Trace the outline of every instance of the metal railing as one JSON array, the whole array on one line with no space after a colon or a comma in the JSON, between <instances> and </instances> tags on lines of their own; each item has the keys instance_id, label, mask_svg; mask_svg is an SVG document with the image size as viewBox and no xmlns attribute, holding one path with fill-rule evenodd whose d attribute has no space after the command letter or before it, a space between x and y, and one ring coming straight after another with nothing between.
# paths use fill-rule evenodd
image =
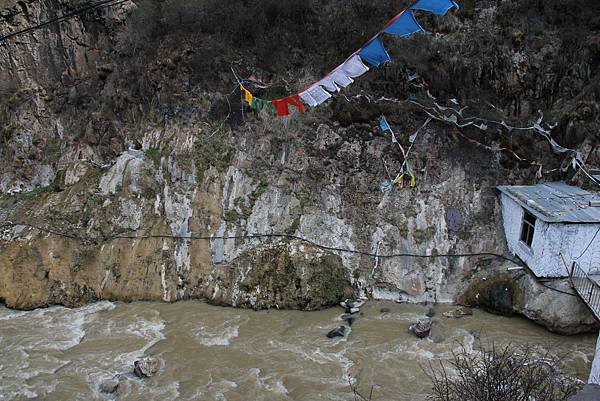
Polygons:
<instances>
[{"instance_id":1,"label":"metal railing","mask_svg":"<svg viewBox=\"0 0 600 401\"><path fill-rule=\"evenodd\" d=\"M588 307L592 312L596 318L600 321L600 285L590 278L588 274L582 269L577 262L573 262L571 273L571 281L575 290L581 299Z\"/></svg>"}]
</instances>

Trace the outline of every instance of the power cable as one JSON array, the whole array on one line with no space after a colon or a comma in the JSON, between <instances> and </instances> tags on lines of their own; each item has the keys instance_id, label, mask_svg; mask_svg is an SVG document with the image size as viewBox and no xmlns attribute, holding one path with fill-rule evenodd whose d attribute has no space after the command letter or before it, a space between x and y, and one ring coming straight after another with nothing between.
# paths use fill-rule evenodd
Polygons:
<instances>
[{"instance_id":1,"label":"power cable","mask_svg":"<svg viewBox=\"0 0 600 401\"><path fill-rule=\"evenodd\" d=\"M56 18L51 19L30 27L14 32L8 34L0 37L0 43L4 42L7 40L20 35L29 33L42 28L56 23L60 23L89 11L96 9L111 7L127 2L132 0L101 0L101 1L81 8Z\"/></svg>"},{"instance_id":2,"label":"power cable","mask_svg":"<svg viewBox=\"0 0 600 401\"><path fill-rule=\"evenodd\" d=\"M162 235L124 236L121 235L104 238L105 241L117 239L129 239L133 240L154 239L204 240L252 239L271 238L284 238L296 240L309 244L317 248L325 250L334 251L378 258L388 258L409 257L425 259L451 258L493 257L509 261L518 265L523 263L500 254L489 252L427 255L407 253L389 254L381 254L343 248L333 247L320 244L306 238L291 234L283 234L273 233L271 234L254 234L231 236L184 236ZM85 237L64 233L51 229L41 227L26 223L18 223L8 222L0 226L0 228L8 227L25 226L50 234L80 241L86 243L96 243L98 240L91 237ZM565 295L576 296L575 294L563 291L559 289L551 287L543 283L539 282L539 284L548 289Z\"/></svg>"},{"instance_id":3,"label":"power cable","mask_svg":"<svg viewBox=\"0 0 600 401\"><path fill-rule=\"evenodd\" d=\"M108 241L118 239L129 239L134 240L157 239L192 240L219 240L242 239L283 238L300 241L311 245L319 249L371 257L388 258L411 257L424 259L453 258L492 257L502 259L520 265L521 263L503 255L491 252L467 253L445 254L434 254L428 255L409 253L381 254L345 248L334 247L320 244L306 238L292 234L279 233L257 234L251 234L231 236L197 236L193 235L187 236L161 235L145 235L137 236L119 235L101 238L85 237L61 232L27 223L22 223L8 222L0 226L0 228L6 227L25 226L50 234L77 240L86 243L98 243L100 239L104 241Z\"/></svg>"},{"instance_id":4,"label":"power cable","mask_svg":"<svg viewBox=\"0 0 600 401\"><path fill-rule=\"evenodd\" d=\"M588 250L600 232L600 228L599 228L594 235L592 239L584 250L578 257L574 258L574 260L577 260L581 258Z\"/></svg>"},{"instance_id":5,"label":"power cable","mask_svg":"<svg viewBox=\"0 0 600 401\"><path fill-rule=\"evenodd\" d=\"M563 294L572 296L576 296L578 295L568 292L549 286L544 283L538 281L538 284L550 290Z\"/></svg>"}]
</instances>

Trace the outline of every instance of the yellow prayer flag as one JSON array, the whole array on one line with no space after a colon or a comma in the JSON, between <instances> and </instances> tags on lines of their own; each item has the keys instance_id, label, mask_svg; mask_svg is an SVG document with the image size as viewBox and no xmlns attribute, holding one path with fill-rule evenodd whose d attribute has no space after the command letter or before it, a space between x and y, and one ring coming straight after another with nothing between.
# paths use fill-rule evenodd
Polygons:
<instances>
[{"instance_id":1,"label":"yellow prayer flag","mask_svg":"<svg viewBox=\"0 0 600 401\"><path fill-rule=\"evenodd\" d=\"M241 88L244 94L244 99L251 107L253 99L253 95L246 89L242 86L241 87Z\"/></svg>"}]
</instances>

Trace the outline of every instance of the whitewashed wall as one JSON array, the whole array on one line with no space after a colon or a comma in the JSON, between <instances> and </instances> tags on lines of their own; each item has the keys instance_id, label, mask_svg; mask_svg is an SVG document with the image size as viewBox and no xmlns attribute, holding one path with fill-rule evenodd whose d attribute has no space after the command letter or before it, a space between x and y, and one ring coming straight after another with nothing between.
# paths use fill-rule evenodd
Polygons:
<instances>
[{"instance_id":1,"label":"whitewashed wall","mask_svg":"<svg viewBox=\"0 0 600 401\"><path fill-rule=\"evenodd\" d=\"M600 333L598 338L594 361L593 362L589 378L589 383L592 384L600 385Z\"/></svg>"},{"instance_id":2,"label":"whitewashed wall","mask_svg":"<svg viewBox=\"0 0 600 401\"><path fill-rule=\"evenodd\" d=\"M600 233L583 256L579 257L592 240L600 225L600 224L579 224L547 223L536 219L535 232L531 248L520 241L520 236L524 211L521 205L505 194L502 194L502 203L503 223L508 247L510 252L520 257L538 277L563 277L568 275L561 257L560 252L564 255L569 268L574 260L578 262L583 270L591 274L600 274Z\"/></svg>"}]
</instances>

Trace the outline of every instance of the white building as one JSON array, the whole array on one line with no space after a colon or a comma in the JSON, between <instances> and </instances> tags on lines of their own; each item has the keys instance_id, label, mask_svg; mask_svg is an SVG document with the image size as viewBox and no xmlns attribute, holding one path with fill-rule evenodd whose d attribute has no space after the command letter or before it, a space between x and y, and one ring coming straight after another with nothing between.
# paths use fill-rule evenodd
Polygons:
<instances>
[{"instance_id":1,"label":"white building","mask_svg":"<svg viewBox=\"0 0 600 401\"><path fill-rule=\"evenodd\" d=\"M500 186L504 230L509 251L520 258L532 271L538 277L567 277L568 273L565 262L570 269L573 262L577 262L583 270L589 274L600 274L600 196L581 189L561 183L547 183L530 186Z\"/></svg>"}]
</instances>

